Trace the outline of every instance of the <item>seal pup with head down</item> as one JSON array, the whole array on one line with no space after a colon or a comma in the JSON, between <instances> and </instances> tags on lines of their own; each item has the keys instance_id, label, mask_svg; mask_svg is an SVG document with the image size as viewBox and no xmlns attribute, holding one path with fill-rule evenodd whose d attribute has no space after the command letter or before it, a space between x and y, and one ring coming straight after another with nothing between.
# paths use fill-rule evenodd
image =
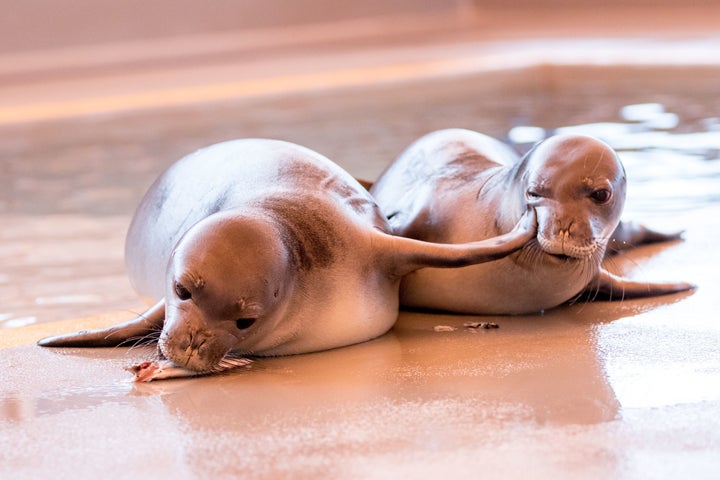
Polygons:
<instances>
[{"instance_id":1,"label":"seal pup with head down","mask_svg":"<svg viewBox=\"0 0 720 480\"><path fill-rule=\"evenodd\" d=\"M615 250L627 245L679 238L675 235L663 235L638 225L619 222L625 201L626 181L624 169L615 152L606 144L586 136L562 135L549 138L537 145L521 160L508 146L486 135L462 129L449 129L430 133L412 144L387 168L370 190L388 219L394 234L429 242L462 243L494 237L510 231L529 207L535 209L538 223L537 237L521 250L494 262L445 271L432 268L413 271L401 283L401 303L406 306L478 314L519 314L536 312L560 305L587 291L590 295L605 294L615 299L659 295L693 289L688 283L655 283L637 282L616 276L600 267L609 243Z\"/></svg>"},{"instance_id":2,"label":"seal pup with head down","mask_svg":"<svg viewBox=\"0 0 720 480\"><path fill-rule=\"evenodd\" d=\"M198 372L212 371L227 354L268 356L303 353L333 348L369 340L388 331L397 319L400 278L422 267L453 267L493 260L519 249L535 236L535 215L532 209L518 215L516 227L493 239L462 245L440 245L389 235L390 227L372 197L355 179L330 160L304 147L275 140L247 139L216 144L179 160L155 181L143 199L129 227L126 244L126 266L132 284L141 295L158 303L134 320L104 329L57 336L39 341L41 346L113 346L159 333L160 353L177 365Z\"/></svg>"}]
</instances>

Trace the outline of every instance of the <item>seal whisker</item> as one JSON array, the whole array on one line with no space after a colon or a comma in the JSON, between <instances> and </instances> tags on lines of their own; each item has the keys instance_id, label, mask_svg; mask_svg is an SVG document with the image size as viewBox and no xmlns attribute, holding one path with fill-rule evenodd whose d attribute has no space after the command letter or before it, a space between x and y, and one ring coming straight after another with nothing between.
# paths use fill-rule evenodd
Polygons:
<instances>
[{"instance_id":1,"label":"seal whisker","mask_svg":"<svg viewBox=\"0 0 720 480\"><path fill-rule=\"evenodd\" d=\"M150 345L158 342L161 331L159 329L158 331L150 332L146 334L128 338L117 346L124 346L132 342L130 346L130 350L138 346L143 346Z\"/></svg>"},{"instance_id":2,"label":"seal whisker","mask_svg":"<svg viewBox=\"0 0 720 480\"><path fill-rule=\"evenodd\" d=\"M589 263L589 271L587 272L586 281L588 286L590 286L588 302L596 301L599 297L601 292L600 283L595 280L598 274L598 266L602 263L604 255L597 251L590 265Z\"/></svg>"},{"instance_id":3,"label":"seal whisker","mask_svg":"<svg viewBox=\"0 0 720 480\"><path fill-rule=\"evenodd\" d=\"M599 254L594 253L591 257L583 260L579 267L579 274L583 281L583 283L588 286L579 292L566 302L569 305L573 305L582 300L583 306L582 308L589 303L595 301L597 293L593 287L593 283L592 281L595 275L594 269L595 261L593 257Z\"/></svg>"},{"instance_id":4,"label":"seal whisker","mask_svg":"<svg viewBox=\"0 0 720 480\"><path fill-rule=\"evenodd\" d=\"M611 270L620 271L621 269L619 264L619 260L617 256L612 256L610 257L606 257L605 261L610 268L611 266ZM607 292L607 294L612 300L616 299L621 302L625 300L626 294L625 290L623 285L620 286L624 289L620 293L620 297L618 298L615 292ZM623 259L628 262L634 267L639 267L640 264L635 260L624 255Z\"/></svg>"},{"instance_id":5,"label":"seal whisker","mask_svg":"<svg viewBox=\"0 0 720 480\"><path fill-rule=\"evenodd\" d=\"M146 335L140 336L134 336L125 338L112 347L113 349L117 349L120 347L126 347L129 345L130 350L136 346L143 344L143 339L145 339ZM112 337L112 332L103 337L106 340ZM153 343L152 341L148 341L147 344Z\"/></svg>"}]
</instances>

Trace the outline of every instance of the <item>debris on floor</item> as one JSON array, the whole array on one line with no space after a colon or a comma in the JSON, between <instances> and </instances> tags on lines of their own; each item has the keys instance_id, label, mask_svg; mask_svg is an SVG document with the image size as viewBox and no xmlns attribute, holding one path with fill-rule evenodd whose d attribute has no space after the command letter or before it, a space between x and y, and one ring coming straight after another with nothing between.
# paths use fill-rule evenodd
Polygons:
<instances>
[{"instance_id":1,"label":"debris on floor","mask_svg":"<svg viewBox=\"0 0 720 480\"><path fill-rule=\"evenodd\" d=\"M212 371L206 372L198 372L186 369L176 365L168 360L160 360L146 361L136 365L125 367L125 370L131 372L135 375L134 382L149 382L155 380L190 377L219 373L243 366L247 366L251 364L252 360L245 358L224 358Z\"/></svg>"},{"instance_id":2,"label":"debris on floor","mask_svg":"<svg viewBox=\"0 0 720 480\"><path fill-rule=\"evenodd\" d=\"M465 322L463 326L467 328L478 329L496 329L500 327L497 323L489 322Z\"/></svg>"},{"instance_id":3,"label":"debris on floor","mask_svg":"<svg viewBox=\"0 0 720 480\"><path fill-rule=\"evenodd\" d=\"M457 329L456 328L451 326L445 325L437 325L433 328L435 332L449 332L454 331Z\"/></svg>"}]
</instances>

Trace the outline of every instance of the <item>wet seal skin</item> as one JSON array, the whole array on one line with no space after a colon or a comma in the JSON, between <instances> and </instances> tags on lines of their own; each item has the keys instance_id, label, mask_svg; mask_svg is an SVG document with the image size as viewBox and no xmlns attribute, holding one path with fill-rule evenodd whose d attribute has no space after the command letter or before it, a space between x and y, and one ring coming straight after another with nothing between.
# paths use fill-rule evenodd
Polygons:
<instances>
[{"instance_id":1,"label":"wet seal skin","mask_svg":"<svg viewBox=\"0 0 720 480\"><path fill-rule=\"evenodd\" d=\"M510 230L529 207L537 211L538 235L522 249L498 261L459 269L442 271L432 268L415 271L404 278L401 285L401 304L412 307L477 314L517 314L532 313L557 306L584 294L592 298L618 299L661 295L694 289L692 284L635 282L612 274L600 267L605 254L639 244L679 239L681 234L662 234L633 223L620 222L626 191L625 171L617 155L608 145L587 136L559 135L539 143L521 159L509 147L486 135L464 129L448 129L430 133L410 145L384 172L370 190L388 219L394 234L429 242L462 243L494 237Z\"/></svg>"},{"instance_id":2,"label":"wet seal skin","mask_svg":"<svg viewBox=\"0 0 720 480\"><path fill-rule=\"evenodd\" d=\"M213 372L227 357L284 355L324 350L369 340L388 331L397 319L400 278L422 267L458 267L499 259L519 249L536 236L535 210L528 208L517 216L516 225L497 237L463 245L442 245L389 235L390 226L370 194L344 170L320 154L292 143L262 139L244 139L213 145L181 159L158 178L145 195L134 216L126 239L126 267L134 288L155 305L135 319L109 328L50 337L38 342L43 347L101 347L157 340L161 355L183 369L198 372Z\"/></svg>"}]
</instances>

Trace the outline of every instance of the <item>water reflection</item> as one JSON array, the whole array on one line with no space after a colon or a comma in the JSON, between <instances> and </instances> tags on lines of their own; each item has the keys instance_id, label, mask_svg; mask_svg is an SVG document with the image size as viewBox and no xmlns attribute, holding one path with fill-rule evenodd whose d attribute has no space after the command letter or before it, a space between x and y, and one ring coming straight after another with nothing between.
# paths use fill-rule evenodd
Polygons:
<instances>
[{"instance_id":1,"label":"water reflection","mask_svg":"<svg viewBox=\"0 0 720 480\"><path fill-rule=\"evenodd\" d=\"M423 425L439 414L448 426L460 421L468 429L474 421L480 430L484 425L523 422L558 425L603 423L617 419L620 406L606 371L605 347L598 344L598 329L620 319L634 316L677 301L679 297L664 297L647 302L599 303L581 304L553 310L541 316L499 317L476 317L403 312L393 330L388 334L371 342L315 354L257 360L251 370L217 377L138 384L130 391L133 396L159 396L169 411L194 430L232 431L243 435L266 428L269 419L288 428L307 428L308 424L332 425L371 422L375 428L390 421L385 415L391 411L404 418L392 421L406 430L413 424ZM472 319L497 322L501 327L496 330L463 329L463 324ZM455 331L439 332L433 327L440 324L456 327Z\"/></svg>"},{"instance_id":2,"label":"water reflection","mask_svg":"<svg viewBox=\"0 0 720 480\"><path fill-rule=\"evenodd\" d=\"M110 406L127 405L131 403L127 394L132 388L131 376L123 371L123 367L151 354L152 348L81 350L47 350L34 347L0 349L0 356L3 368L0 372L0 422L19 425L38 422L45 417L52 417L74 412L86 412Z\"/></svg>"},{"instance_id":3,"label":"water reflection","mask_svg":"<svg viewBox=\"0 0 720 480\"><path fill-rule=\"evenodd\" d=\"M598 333L598 343L608 353L605 364L608 378L623 408L651 408L682 404L693 404L720 400L720 382L716 381L720 373L720 329L694 328L691 321L672 309L666 309L641 320L630 318L607 326ZM678 322L691 323L678 326Z\"/></svg>"},{"instance_id":4,"label":"water reflection","mask_svg":"<svg viewBox=\"0 0 720 480\"><path fill-rule=\"evenodd\" d=\"M27 395L17 392L4 392L0 402L0 420L16 423L31 422L40 417L48 415L55 415L71 411L86 411L95 409L102 406L127 403L124 396L131 388L129 382L125 383L115 383L95 385L76 386L67 388L58 388L40 395Z\"/></svg>"},{"instance_id":5,"label":"water reflection","mask_svg":"<svg viewBox=\"0 0 720 480\"><path fill-rule=\"evenodd\" d=\"M154 398L161 400L168 412L191 430L241 433L264 430L268 420L301 430L311 425L361 424L372 420L373 429L391 421L388 411L403 416L402 429L437 421L449 426L476 422L476 427L509 423L568 424L594 424L616 420L620 405L606 371L606 344L598 329L671 303L682 297L674 296L645 301L579 304L553 310L541 316L483 317L403 312L391 333L363 344L313 354L257 360L250 370L209 377L134 384L122 367L153 356L153 347L49 350L35 348L30 357L24 348L2 350L3 362L12 366L0 375L2 381L0 410L5 421L25 423L74 411L87 413L114 405L138 408ZM492 330L464 329L463 324L469 320L492 321L501 326ZM440 324L456 327L452 332L438 332L433 328ZM408 435L397 430L388 430L386 434Z\"/></svg>"},{"instance_id":6,"label":"water reflection","mask_svg":"<svg viewBox=\"0 0 720 480\"><path fill-rule=\"evenodd\" d=\"M698 290L678 303L665 304L638 316L629 316L610 323L598 326L596 335L597 349L602 354L607 377L623 409L654 408L684 404L691 405L720 400L720 325L717 321L717 312L720 307L720 298L717 294L717 270L720 260L716 239L720 232L718 222L707 220L717 215L718 208L705 208L682 214L682 225L688 228L687 241L645 257L634 252L632 261L623 266L627 259L621 258L616 260L618 268L642 269L642 277L655 279L669 277L682 270L682 275L698 285Z\"/></svg>"}]
</instances>

